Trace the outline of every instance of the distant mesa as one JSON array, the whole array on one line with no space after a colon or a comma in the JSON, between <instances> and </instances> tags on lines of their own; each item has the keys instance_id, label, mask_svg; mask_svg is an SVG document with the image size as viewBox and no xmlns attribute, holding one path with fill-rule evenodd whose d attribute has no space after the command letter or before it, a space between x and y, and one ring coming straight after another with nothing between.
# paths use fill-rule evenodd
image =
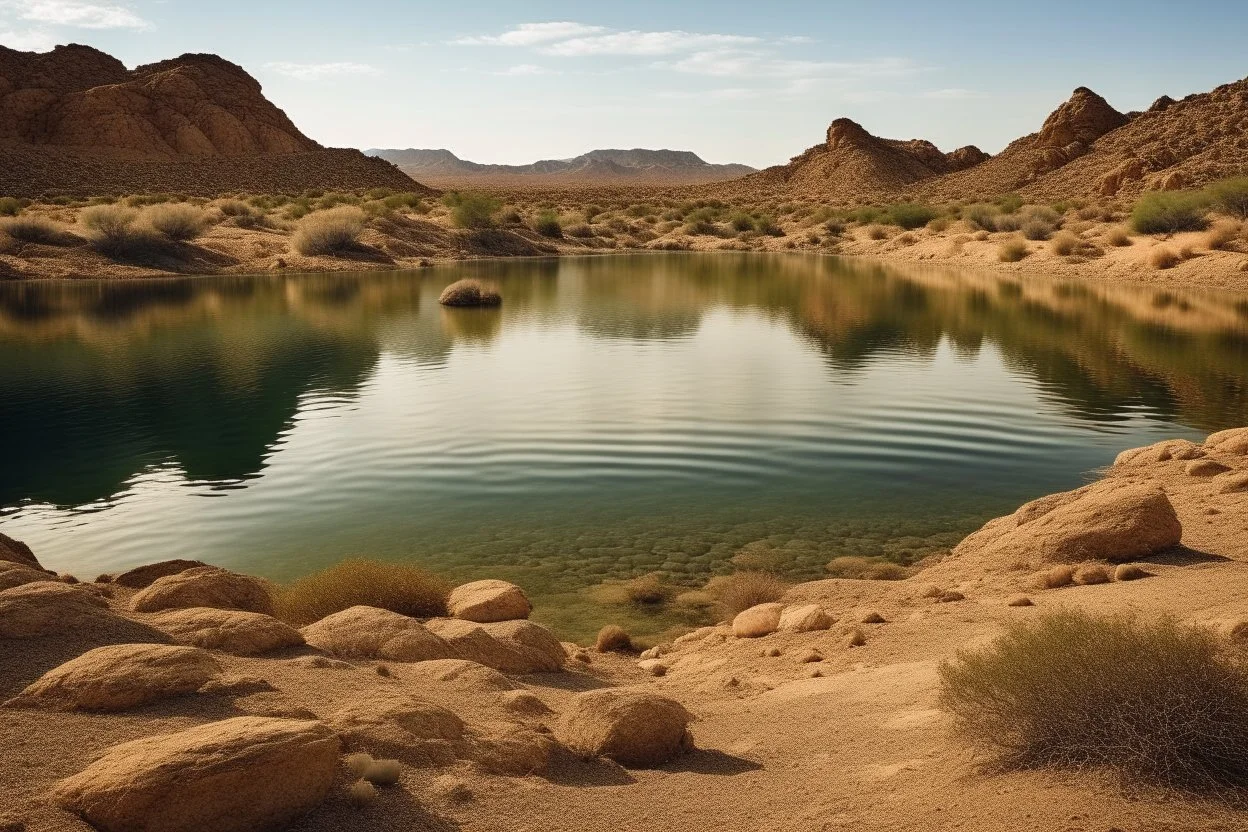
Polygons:
<instances>
[{"instance_id":1,"label":"distant mesa","mask_svg":"<svg viewBox=\"0 0 1248 832\"><path fill-rule=\"evenodd\" d=\"M389 161L413 178L440 187L472 186L517 187L554 187L620 185L687 185L729 180L755 172L754 168L740 164L709 164L692 151L637 149L598 149L570 159L537 161L526 165L483 164L461 159L447 149L369 149L366 153Z\"/></svg>"},{"instance_id":2,"label":"distant mesa","mask_svg":"<svg viewBox=\"0 0 1248 832\"><path fill-rule=\"evenodd\" d=\"M119 60L91 47L72 44L44 53L22 52L0 46L0 150L7 164L0 166L0 193L30 197L54 193L82 195L160 190L210 196L229 191L298 192L307 189L387 187L417 191L418 186L396 168L350 149L327 149L303 134L282 110L265 98L259 83L238 65L211 54L190 54L128 70Z\"/></svg>"}]
</instances>

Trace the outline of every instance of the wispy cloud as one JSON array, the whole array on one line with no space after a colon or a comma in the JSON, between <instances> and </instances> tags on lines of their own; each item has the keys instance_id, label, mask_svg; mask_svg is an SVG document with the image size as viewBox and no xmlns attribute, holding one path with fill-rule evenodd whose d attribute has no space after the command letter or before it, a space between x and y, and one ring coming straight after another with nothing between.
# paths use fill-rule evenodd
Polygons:
<instances>
[{"instance_id":1,"label":"wispy cloud","mask_svg":"<svg viewBox=\"0 0 1248 832\"><path fill-rule=\"evenodd\" d=\"M264 68L276 73L302 81L312 81L330 77L348 75L381 75L381 70L369 64L347 62L335 62L314 64L287 62L270 62L264 64Z\"/></svg>"},{"instance_id":2,"label":"wispy cloud","mask_svg":"<svg viewBox=\"0 0 1248 832\"><path fill-rule=\"evenodd\" d=\"M674 62L663 64L664 67L687 73L720 77L791 78L846 77L866 78L895 77L913 74L921 69L914 62L903 58L881 58L858 62L797 60L777 58L766 52L754 50L710 50L698 52Z\"/></svg>"},{"instance_id":3,"label":"wispy cloud","mask_svg":"<svg viewBox=\"0 0 1248 832\"><path fill-rule=\"evenodd\" d=\"M449 41L455 45L482 45L529 46L593 34L606 31L605 27L568 21L529 23L521 24L499 35L487 35L463 37Z\"/></svg>"},{"instance_id":4,"label":"wispy cloud","mask_svg":"<svg viewBox=\"0 0 1248 832\"><path fill-rule=\"evenodd\" d=\"M48 25L95 29L110 29L125 28L143 30L152 28L152 24L125 5L88 3L75 0L2 0L0 8L14 13L18 19Z\"/></svg>"},{"instance_id":5,"label":"wispy cloud","mask_svg":"<svg viewBox=\"0 0 1248 832\"><path fill-rule=\"evenodd\" d=\"M538 50L545 54L563 56L619 55L636 56L657 56L697 50L754 44L760 42L757 37L721 34L692 33L678 30L668 31L641 31L633 30L569 39L543 46Z\"/></svg>"},{"instance_id":6,"label":"wispy cloud","mask_svg":"<svg viewBox=\"0 0 1248 832\"><path fill-rule=\"evenodd\" d=\"M920 94L922 98L938 100L964 100L984 97L983 93L968 89L962 88L947 88L935 90L927 91Z\"/></svg>"},{"instance_id":7,"label":"wispy cloud","mask_svg":"<svg viewBox=\"0 0 1248 832\"><path fill-rule=\"evenodd\" d=\"M558 74L556 71L540 66L532 64L519 64L491 74L503 76L532 76Z\"/></svg>"},{"instance_id":8,"label":"wispy cloud","mask_svg":"<svg viewBox=\"0 0 1248 832\"><path fill-rule=\"evenodd\" d=\"M0 30L0 45L20 51L43 52L51 50L56 44L56 39L49 31L42 29L32 29L24 31Z\"/></svg>"}]
</instances>

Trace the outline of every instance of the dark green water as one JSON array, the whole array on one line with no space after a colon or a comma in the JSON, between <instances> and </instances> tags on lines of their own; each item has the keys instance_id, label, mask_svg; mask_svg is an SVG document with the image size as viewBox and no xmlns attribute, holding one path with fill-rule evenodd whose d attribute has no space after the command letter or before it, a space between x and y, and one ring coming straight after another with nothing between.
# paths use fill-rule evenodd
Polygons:
<instances>
[{"instance_id":1,"label":"dark green water","mask_svg":"<svg viewBox=\"0 0 1248 832\"><path fill-rule=\"evenodd\" d=\"M1037 495L1078 486L1123 448L1248 423L1248 296L1086 284L1000 280L936 270L899 272L806 256L674 254L467 265L408 273L203 278L160 281L0 284L0 528L30 543L48 566L84 577L158 559L192 557L281 580L356 554L417 561L454 577L498 576L517 580L535 596L541 618L580 635L610 618L652 632L671 622L662 615L596 607L587 587L660 569L692 587L718 571L743 547L766 552L795 578L817 577L828 560L842 554L885 555L905 562L947 548L980 523ZM499 310L444 310L435 301L444 285L468 274L497 280L506 301Z\"/></svg>"}]
</instances>

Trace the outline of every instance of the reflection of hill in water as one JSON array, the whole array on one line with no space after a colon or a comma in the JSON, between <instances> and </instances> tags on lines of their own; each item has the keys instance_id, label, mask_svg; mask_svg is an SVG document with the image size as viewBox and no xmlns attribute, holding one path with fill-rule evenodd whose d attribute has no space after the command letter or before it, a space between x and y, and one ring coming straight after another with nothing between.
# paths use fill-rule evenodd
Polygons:
<instances>
[{"instance_id":1,"label":"reflection of hill in water","mask_svg":"<svg viewBox=\"0 0 1248 832\"><path fill-rule=\"evenodd\" d=\"M847 383L885 353L931 356L943 339L967 357L992 342L1015 371L1033 378L1075 418L1109 421L1140 405L1206 430L1227 426L1248 412L1248 322L1242 297L1088 283L1022 282L930 269L889 270L823 258L716 255L677 255L475 264L411 274L222 278L124 283L0 284L0 431L6 446L0 505L24 499L79 505L117 493L125 481L151 465L175 462L193 479L227 483L256 475L310 391L352 396L369 376L381 351L427 366L444 367L455 345L490 346L514 328L572 326L596 339L669 340L694 335L710 309L748 310L789 326L824 355L833 378ZM506 302L501 310L444 310L435 303L441 286L464 275L501 280Z\"/></svg>"}]
</instances>

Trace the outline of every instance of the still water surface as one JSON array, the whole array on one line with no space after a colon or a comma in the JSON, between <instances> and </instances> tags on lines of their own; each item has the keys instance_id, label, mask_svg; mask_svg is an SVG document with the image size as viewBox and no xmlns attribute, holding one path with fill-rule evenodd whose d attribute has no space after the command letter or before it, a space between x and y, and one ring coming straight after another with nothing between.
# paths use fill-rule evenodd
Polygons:
<instances>
[{"instance_id":1,"label":"still water surface","mask_svg":"<svg viewBox=\"0 0 1248 832\"><path fill-rule=\"evenodd\" d=\"M160 281L0 284L0 528L29 542L49 567L86 576L160 559L189 556L283 581L355 554L417 561L457 579L495 575L519 581L536 597L543 620L581 635L608 618L655 631L671 620L636 611L595 608L589 586L660 569L696 586L745 547L765 553L795 578L818 577L829 558L847 554L883 555L906 561L946 549L981 522L1035 496L1080 485L1124 448L1248 423L1248 296L1087 283L1010 280L937 269L896 270L807 256L669 254L462 265L413 273L198 278ZM506 301L500 310L447 310L435 303L443 286L466 275L497 280Z\"/></svg>"}]
</instances>

